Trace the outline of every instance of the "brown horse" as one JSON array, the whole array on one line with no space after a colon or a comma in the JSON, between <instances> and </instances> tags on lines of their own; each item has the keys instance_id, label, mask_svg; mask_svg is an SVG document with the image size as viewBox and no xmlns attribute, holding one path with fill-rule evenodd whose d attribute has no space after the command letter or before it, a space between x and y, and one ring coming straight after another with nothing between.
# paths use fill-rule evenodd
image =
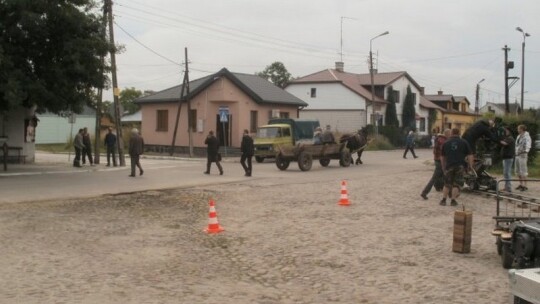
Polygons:
<instances>
[{"instance_id":1,"label":"brown horse","mask_svg":"<svg viewBox=\"0 0 540 304\"><path fill-rule=\"evenodd\" d=\"M358 165L363 163L361 159L362 154L367 144L367 136L363 130L359 130L357 133L349 134L345 134L340 137L340 143L347 142L346 146L351 153L351 158L353 153L357 152L358 157L354 164Z\"/></svg>"}]
</instances>

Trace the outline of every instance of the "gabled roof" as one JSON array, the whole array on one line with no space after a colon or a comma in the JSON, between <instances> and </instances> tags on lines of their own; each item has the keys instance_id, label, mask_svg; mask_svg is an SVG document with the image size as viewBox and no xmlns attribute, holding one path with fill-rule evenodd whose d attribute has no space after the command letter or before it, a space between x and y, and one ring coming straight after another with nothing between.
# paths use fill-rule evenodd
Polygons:
<instances>
[{"instance_id":1,"label":"gabled roof","mask_svg":"<svg viewBox=\"0 0 540 304\"><path fill-rule=\"evenodd\" d=\"M449 101L454 102L455 100L453 95L445 94L437 94L431 95L428 94L424 95L425 98L433 102L441 102L439 101L447 102Z\"/></svg>"},{"instance_id":2,"label":"gabled roof","mask_svg":"<svg viewBox=\"0 0 540 304\"><path fill-rule=\"evenodd\" d=\"M509 103L509 107L510 113L517 113L521 108L520 104L518 103ZM505 111L506 106L505 103L494 103L488 102L487 105L491 104L498 107L501 111Z\"/></svg>"},{"instance_id":3,"label":"gabled roof","mask_svg":"<svg viewBox=\"0 0 540 304\"><path fill-rule=\"evenodd\" d=\"M142 113L140 110L136 112L135 113L122 116L121 121L124 122L141 122L142 120Z\"/></svg>"},{"instance_id":4,"label":"gabled roof","mask_svg":"<svg viewBox=\"0 0 540 304\"><path fill-rule=\"evenodd\" d=\"M262 77L256 75L237 73L232 73L225 68L216 73L205 77L194 80L189 82L190 93L189 96L184 96L183 101L195 96L203 91L215 81L221 77L225 77L235 84L240 89L258 103L277 104L301 106L302 107L309 105L295 96L276 86ZM183 84L174 87L160 91L154 94L138 98L134 102L139 104L150 103L179 102Z\"/></svg>"},{"instance_id":5,"label":"gabled roof","mask_svg":"<svg viewBox=\"0 0 540 304\"><path fill-rule=\"evenodd\" d=\"M445 109L425 98L425 96L421 95L420 98L420 106L424 107L424 108L440 110L441 111L446 111L446 109Z\"/></svg>"},{"instance_id":6,"label":"gabled roof","mask_svg":"<svg viewBox=\"0 0 540 304\"><path fill-rule=\"evenodd\" d=\"M327 69L322 71L311 74L291 81L288 85L307 83L340 83L352 91L366 99L371 101L371 92L362 86L362 84L358 78L359 74L355 74L351 73L343 72L333 69ZM386 101L379 97L375 96L375 101L377 102L386 103Z\"/></svg>"},{"instance_id":7,"label":"gabled roof","mask_svg":"<svg viewBox=\"0 0 540 304\"><path fill-rule=\"evenodd\" d=\"M454 96L455 101L458 102L465 101L469 106L470 104L470 103L467 97L465 96Z\"/></svg>"}]
</instances>

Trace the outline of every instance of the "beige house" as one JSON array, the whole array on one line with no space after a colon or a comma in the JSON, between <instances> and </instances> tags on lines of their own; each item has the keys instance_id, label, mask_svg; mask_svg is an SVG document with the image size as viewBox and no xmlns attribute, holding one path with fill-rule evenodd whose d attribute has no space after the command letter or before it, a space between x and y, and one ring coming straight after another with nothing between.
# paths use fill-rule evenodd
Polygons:
<instances>
[{"instance_id":1,"label":"beige house","mask_svg":"<svg viewBox=\"0 0 540 304\"><path fill-rule=\"evenodd\" d=\"M308 104L257 75L233 73L224 68L220 72L189 82L189 93L180 101L182 85L176 86L135 100L141 107L141 131L148 149L156 151L168 151L172 144L175 131L177 113L180 113L175 142L175 152L186 153L190 144L189 140L191 132L192 145L196 154L203 154L205 146L204 141L209 131L213 129L222 146L236 148L240 147L243 129L248 129L252 134L256 132L258 126L266 124L271 117L283 117L298 118L299 109ZM190 121L188 130L188 114Z\"/></svg>"},{"instance_id":2,"label":"beige house","mask_svg":"<svg viewBox=\"0 0 540 304\"><path fill-rule=\"evenodd\" d=\"M445 129L449 129L456 128L460 129L462 133L476 121L477 117L470 109L470 101L464 96L455 96L450 94L446 94L442 91L438 91L436 95L427 95L422 96L426 99L437 106L436 111L437 115L436 120L432 128L434 133L440 133Z\"/></svg>"}]
</instances>

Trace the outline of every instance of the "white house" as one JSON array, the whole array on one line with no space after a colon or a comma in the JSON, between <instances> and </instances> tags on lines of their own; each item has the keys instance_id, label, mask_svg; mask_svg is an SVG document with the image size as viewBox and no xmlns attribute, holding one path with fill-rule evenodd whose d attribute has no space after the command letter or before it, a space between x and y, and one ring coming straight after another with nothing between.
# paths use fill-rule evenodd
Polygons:
<instances>
[{"instance_id":1,"label":"white house","mask_svg":"<svg viewBox=\"0 0 540 304\"><path fill-rule=\"evenodd\" d=\"M318 118L322 125L331 125L334 130L343 132L354 131L366 125L375 121L380 125L384 124L388 93L388 88L392 86L392 93L396 98L396 112L401 125L402 121L402 110L408 86L414 96L417 119L416 126L420 134L428 134L427 121L429 110L420 104L420 97L423 93L423 88L406 72L374 73L374 109L371 105L371 79L370 74L358 74L345 72L341 62L336 62L336 69L328 69L293 80L284 89L309 104L300 111L300 118Z\"/></svg>"},{"instance_id":2,"label":"white house","mask_svg":"<svg viewBox=\"0 0 540 304\"><path fill-rule=\"evenodd\" d=\"M480 114L488 113L492 113L496 115L494 116L504 116L505 114L505 103L497 103L487 102L486 105L482 106L479 110ZM516 103L511 103L509 104L510 114L515 114L513 115L519 114L520 110L521 112L521 107L519 103L515 102Z\"/></svg>"}]
</instances>

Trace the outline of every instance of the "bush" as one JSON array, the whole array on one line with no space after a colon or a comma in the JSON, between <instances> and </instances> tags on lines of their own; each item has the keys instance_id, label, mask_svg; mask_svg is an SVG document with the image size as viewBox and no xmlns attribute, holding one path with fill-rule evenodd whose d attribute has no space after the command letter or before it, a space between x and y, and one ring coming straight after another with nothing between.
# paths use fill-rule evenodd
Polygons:
<instances>
[{"instance_id":1,"label":"bush","mask_svg":"<svg viewBox=\"0 0 540 304\"><path fill-rule=\"evenodd\" d=\"M395 147L405 146L405 139L406 135L403 132L399 127L391 126L382 126L380 127L379 128L379 134L384 136L389 143Z\"/></svg>"},{"instance_id":2,"label":"bush","mask_svg":"<svg viewBox=\"0 0 540 304\"><path fill-rule=\"evenodd\" d=\"M366 148L366 150L372 151L377 150L392 150L395 148L394 147L386 137L382 135L379 135L374 138L373 139Z\"/></svg>"}]
</instances>

